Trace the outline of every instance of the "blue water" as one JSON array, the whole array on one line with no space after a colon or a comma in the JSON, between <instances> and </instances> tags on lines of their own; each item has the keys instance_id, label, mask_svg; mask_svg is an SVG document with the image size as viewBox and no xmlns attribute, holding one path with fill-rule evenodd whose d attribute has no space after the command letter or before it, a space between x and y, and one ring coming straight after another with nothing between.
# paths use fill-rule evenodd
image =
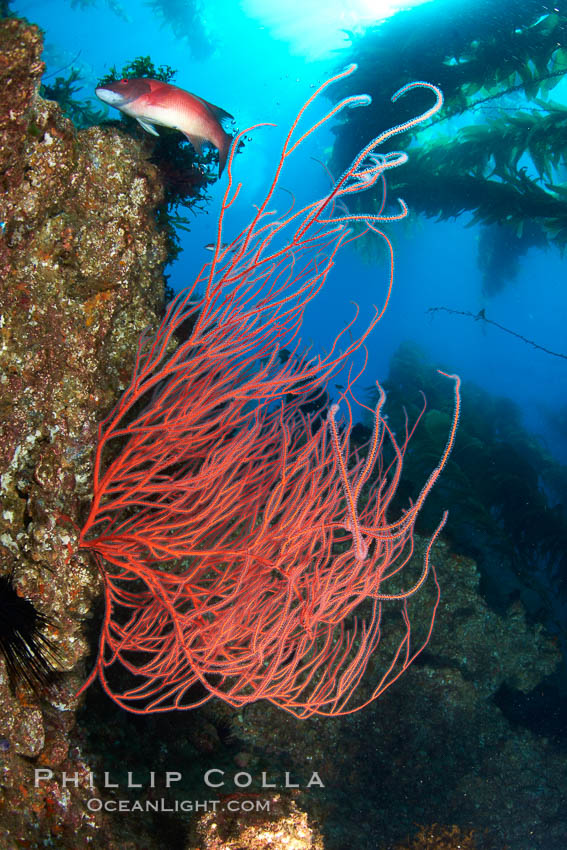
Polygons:
<instances>
[{"instance_id":1,"label":"blue water","mask_svg":"<svg viewBox=\"0 0 567 850\"><path fill-rule=\"evenodd\" d=\"M259 122L274 122L279 126L257 130L235 165L235 176L245 187L237 212L227 220L235 235L246 224L275 164L282 137L302 103L325 78L342 65L349 38L343 30L363 25L371 19L371 2L342 4L337 2L217 2L204 3L204 23L214 48L207 58L196 59L191 56L192 31L182 38L160 20L145 2L116 2L76 8L61 0L19 1L13 7L46 30L47 76L71 62L85 75L85 89L79 97L93 96L95 82L115 64L118 69L136 56L149 54L156 65L167 64L178 70L175 83L232 112L240 129ZM482 282L477 262L478 228L467 228L464 216L455 222L435 223L411 215L406 223L392 225L389 232L396 246L396 275L393 295L387 314L369 341L368 385L387 376L389 359L400 343L409 339L421 345L433 361L494 393L510 397L522 407L527 427L542 437L558 458L567 460L567 449L548 423L546 413L562 404L567 386L566 361L540 352L484 323L438 312L433 318L425 313L429 307L443 306L476 314L483 307L490 318L554 351L567 352L565 266L557 250L531 250L523 259L516 281L488 302L481 296ZM306 313L302 339L318 348L327 348L352 313L351 300L360 304L362 324L371 317L373 304L381 304L386 280L386 268L364 263L352 247L344 250L324 289ZM202 247L212 240L224 181L213 185L208 213L194 217L191 234L181 233L183 254L170 270L172 284L177 290L190 282L207 258ZM331 127L324 128L296 155L281 183L295 193L299 201L320 195L329 186L326 176L310 156L326 159L332 143ZM324 98L314 107L313 116L321 115L328 103ZM288 198L281 193L274 201L286 209ZM554 100L561 100L561 89L554 91Z\"/></svg>"}]
</instances>

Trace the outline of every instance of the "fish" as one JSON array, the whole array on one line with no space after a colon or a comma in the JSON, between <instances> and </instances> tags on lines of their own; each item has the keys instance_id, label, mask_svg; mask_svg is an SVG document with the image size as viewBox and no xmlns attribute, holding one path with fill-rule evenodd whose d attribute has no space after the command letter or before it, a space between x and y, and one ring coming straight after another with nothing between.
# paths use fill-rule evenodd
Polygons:
<instances>
[{"instance_id":1,"label":"fish","mask_svg":"<svg viewBox=\"0 0 567 850\"><path fill-rule=\"evenodd\" d=\"M225 120L232 120L233 116L223 109L179 87L152 78L128 78L102 85L95 89L96 96L105 103L136 119L143 129L154 135L159 136L154 125L158 125L176 129L183 133L199 155L202 151L202 142L208 142L219 150L219 179L224 169L232 138L224 129L221 123Z\"/></svg>"},{"instance_id":2,"label":"fish","mask_svg":"<svg viewBox=\"0 0 567 850\"><path fill-rule=\"evenodd\" d=\"M212 243L207 243L204 247L204 249L208 251L213 252L216 250L216 243L210 242ZM221 243L220 247L220 251L222 252L226 250L228 246L227 243Z\"/></svg>"}]
</instances>

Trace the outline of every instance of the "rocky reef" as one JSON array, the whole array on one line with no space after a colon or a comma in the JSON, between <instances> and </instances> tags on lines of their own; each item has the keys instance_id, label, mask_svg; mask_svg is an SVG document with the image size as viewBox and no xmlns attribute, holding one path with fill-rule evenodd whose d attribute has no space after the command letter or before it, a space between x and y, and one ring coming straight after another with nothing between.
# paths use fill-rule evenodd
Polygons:
<instances>
[{"instance_id":1,"label":"rocky reef","mask_svg":"<svg viewBox=\"0 0 567 850\"><path fill-rule=\"evenodd\" d=\"M30 690L23 683L12 689L0 664L0 737L2 741L2 788L0 800L0 844L4 847L43 847L50 836L57 838L57 847L108 846L111 835L100 817L89 814L85 806L88 768L75 732L76 691L84 674L84 625L99 590L98 572L76 549L76 530L83 506L89 498L97 424L113 404L129 379L140 331L156 323L163 306L165 246L152 214L162 192L155 168L141 156L137 143L118 131L94 127L78 133L54 102L42 100L37 93L43 68L41 32L23 21L8 18L0 21L0 397L0 459L2 511L0 515L0 575L9 576L17 595L28 600L46 623L46 637L56 649L56 672L46 685ZM34 767L78 774L80 783L65 788L56 780L34 787Z\"/></svg>"},{"instance_id":2,"label":"rocky reef","mask_svg":"<svg viewBox=\"0 0 567 850\"><path fill-rule=\"evenodd\" d=\"M556 668L561 654L540 625L529 624L521 603L512 604L504 617L489 609L479 593L480 574L472 560L453 554L446 542L436 545L434 561L443 595L431 641L422 656L387 693L364 710L341 719L313 718L307 724L259 703L248 707L235 725L242 747L254 755L247 770L258 772L263 764L276 764L295 775L316 765L326 785L325 793L303 794L299 802L322 821L326 850L389 848L435 850L464 847L474 850L544 850L562 846L561 792L567 778L566 759L555 741L511 725L496 704L496 696L503 684L529 695ZM425 605L422 615L416 613L415 645L419 645L420 618L427 616L427 597L414 601L414 608ZM378 670L372 658L359 700L377 678ZM384 638L387 644L396 626L392 613L384 618ZM418 546L417 558L423 553L423 540Z\"/></svg>"}]
</instances>

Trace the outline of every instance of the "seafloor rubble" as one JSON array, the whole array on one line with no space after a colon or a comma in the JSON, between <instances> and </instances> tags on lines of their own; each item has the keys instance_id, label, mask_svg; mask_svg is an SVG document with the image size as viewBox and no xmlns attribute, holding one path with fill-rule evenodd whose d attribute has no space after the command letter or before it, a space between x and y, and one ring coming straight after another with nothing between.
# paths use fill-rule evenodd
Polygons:
<instances>
[{"instance_id":1,"label":"seafloor rubble","mask_svg":"<svg viewBox=\"0 0 567 850\"><path fill-rule=\"evenodd\" d=\"M22 685L12 692L0 658L0 848L119 848L123 850L248 850L256 849L373 850L392 847L542 850L561 845L561 788L566 787L566 765L554 742L510 725L493 700L501 684L528 693L557 665L556 648L540 629L528 623L519 604L502 617L490 611L481 599L474 563L452 555L444 543L434 549L443 595L433 640L419 661L379 702L345 719L314 718L303 723L261 702L236 713L218 700L187 714L138 718L119 710L93 686L79 714L75 692L85 678L88 624L100 597L100 581L93 564L76 551L76 530L89 497L97 425L128 382L140 330L155 324L163 305L165 242L155 226L153 210L162 195L156 171L142 154L139 144L116 128L93 128L77 132L56 104L39 99L41 36L36 28L10 18L0 22L0 267L0 469L1 475L0 576L11 575L14 588L51 622L47 634L56 646L59 674L35 693ZM158 818L89 812L88 799L114 800L122 792L100 786L103 771L137 771L136 778L157 772L157 788L144 787L137 795L144 800L160 795L165 769L181 770L186 778L185 796L204 798L203 772L210 767L253 775L254 783L245 791L229 782L222 790L220 811L193 814L171 813ZM229 801L270 799L270 813L228 813ZM392 613L384 618L385 647L400 637ZM256 783L263 771L276 776L277 789L264 792ZM326 788L305 788L305 778L316 769ZM52 778L34 786L34 769L52 770ZM281 787L286 770L300 788ZM78 780L63 785L62 771Z\"/></svg>"}]
</instances>

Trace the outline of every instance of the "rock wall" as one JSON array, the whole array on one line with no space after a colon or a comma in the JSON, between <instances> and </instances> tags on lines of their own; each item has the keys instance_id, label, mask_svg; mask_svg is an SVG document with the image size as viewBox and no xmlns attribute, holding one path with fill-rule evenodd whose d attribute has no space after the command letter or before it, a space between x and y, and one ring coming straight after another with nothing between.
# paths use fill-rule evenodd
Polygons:
<instances>
[{"instance_id":1,"label":"rock wall","mask_svg":"<svg viewBox=\"0 0 567 850\"><path fill-rule=\"evenodd\" d=\"M76 550L76 529L90 497L93 456L98 422L108 412L129 380L139 334L147 325L156 325L164 300L165 241L156 230L153 211L162 194L155 168L144 159L137 142L115 129L96 127L77 132L56 103L42 100L37 94L43 69L41 32L19 19L0 20L0 576L12 575L12 587L50 621L47 634L57 648L57 672L51 685L31 691L25 686L10 690L3 659L0 663L0 745L3 767L0 801L0 847L43 847L50 836L58 847L112 846L112 826L86 811L88 765L73 732L77 702L73 696L86 675L84 627L100 580L92 564ZM34 788L35 767L80 775L80 787L63 788L57 778Z\"/></svg>"}]
</instances>

